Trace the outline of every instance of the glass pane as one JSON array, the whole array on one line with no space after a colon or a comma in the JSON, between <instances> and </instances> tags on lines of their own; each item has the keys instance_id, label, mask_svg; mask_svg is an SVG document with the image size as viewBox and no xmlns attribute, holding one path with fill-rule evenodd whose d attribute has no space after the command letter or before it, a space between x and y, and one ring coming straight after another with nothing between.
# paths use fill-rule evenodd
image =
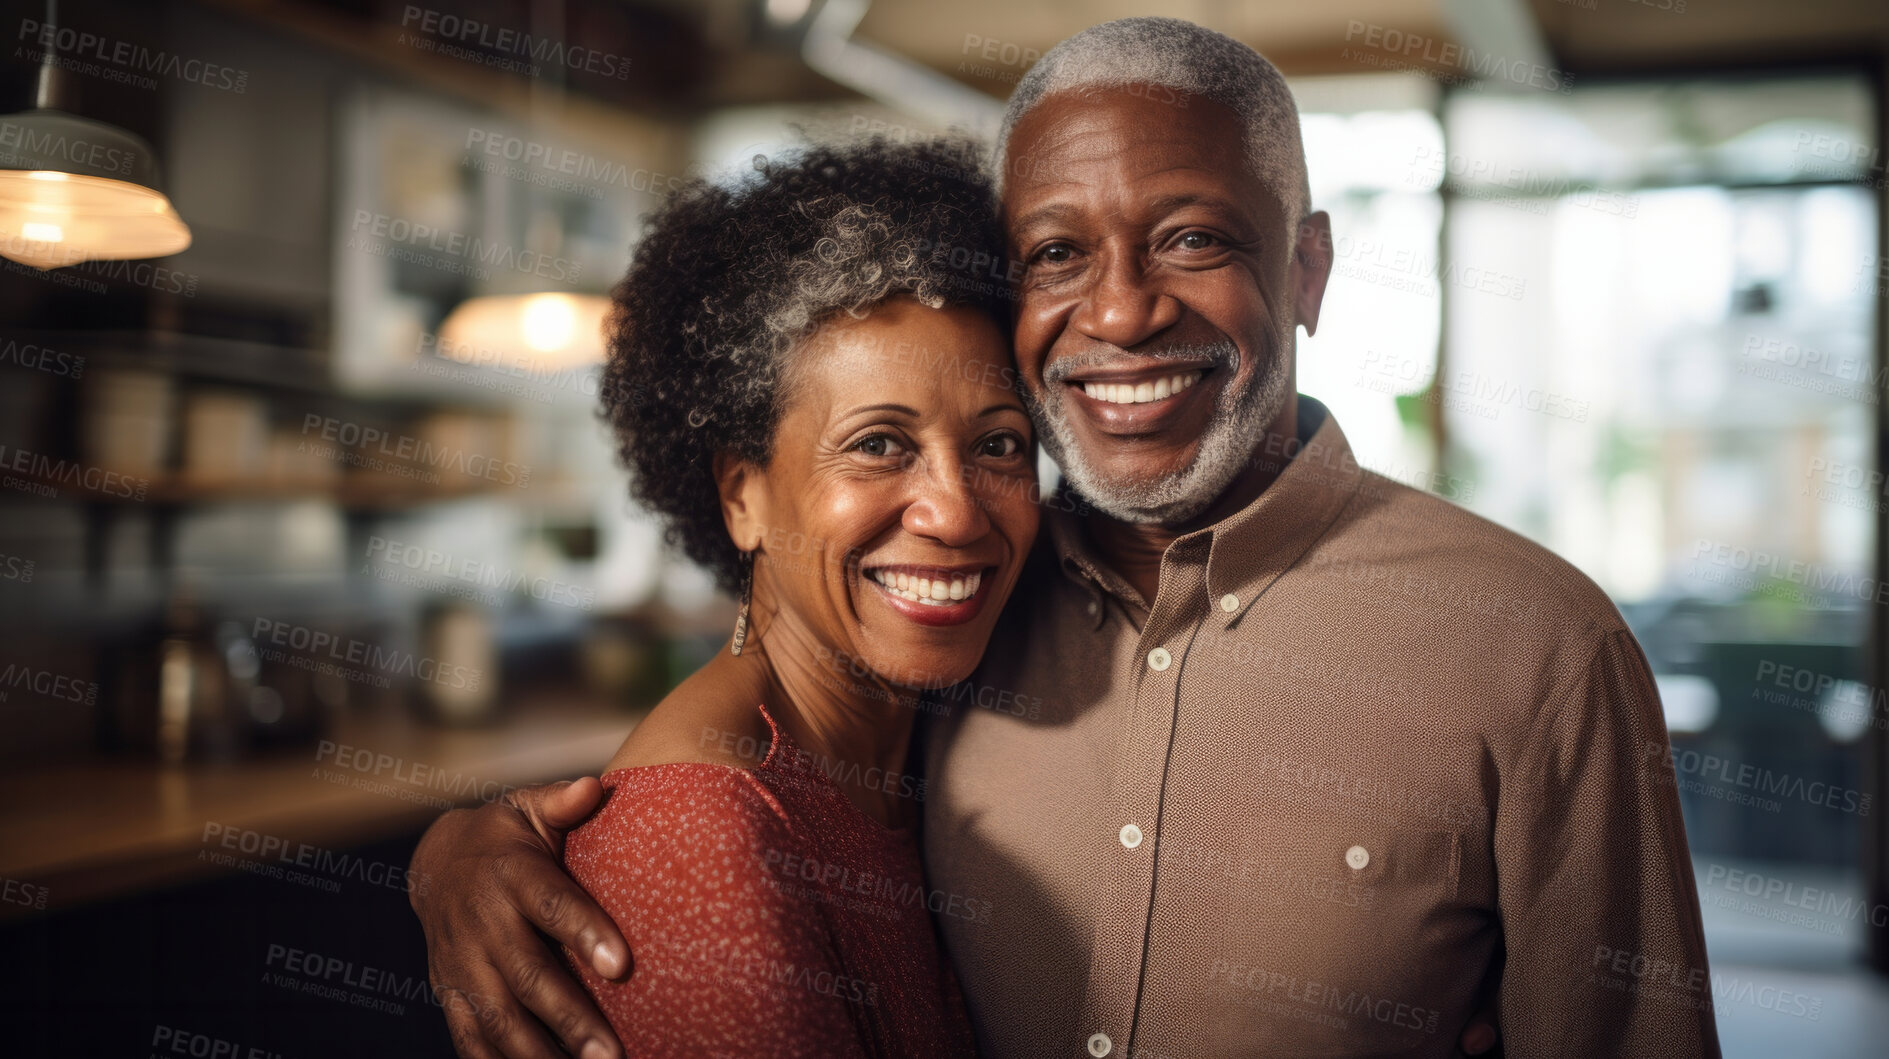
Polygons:
<instances>
[{"instance_id":1,"label":"glass pane","mask_svg":"<svg viewBox=\"0 0 1889 1059\"><path fill-rule=\"evenodd\" d=\"M1369 109L1374 98L1388 108L1336 113L1314 109L1321 101L1338 102L1332 91L1303 92L1301 118L1314 206L1331 214L1335 265L1322 307L1317 335L1299 338L1298 388L1324 402L1340 420L1361 463L1398 480L1451 496L1451 489L1434 474L1435 452L1430 419L1412 399L1428 388L1434 376L1441 323L1441 288L1452 276L1439 258L1443 210L1436 179L1425 179L1419 161L1443 155L1442 128L1430 110L1409 107L1400 78L1345 78L1346 100Z\"/></svg>"},{"instance_id":2,"label":"glass pane","mask_svg":"<svg viewBox=\"0 0 1889 1059\"><path fill-rule=\"evenodd\" d=\"M1444 413L1444 470L1471 483L1468 506L1541 542L1586 571L1619 603L1657 673L1715 969L1784 964L1812 951L1834 968L1853 958L1869 915L1856 872L1862 828L1869 820L1861 747L1883 696L1866 685L1867 608L1880 592L1873 560L1876 515L1889 496L1871 449L1883 379L1874 365L1874 308L1882 281L1867 87L1859 80L1817 79L1750 84L1619 85L1552 98L1453 97L1446 108L1447 259L1523 279L1521 298L1479 297L1449 286L1442 369L1431 394ZM1726 1003L1718 1013L1729 1053L1733 1030L1781 1023L1774 1014Z\"/></svg>"},{"instance_id":3,"label":"glass pane","mask_svg":"<svg viewBox=\"0 0 1889 1059\"><path fill-rule=\"evenodd\" d=\"M1555 195L1582 185L1627 188L1664 185L1843 181L1883 176L1882 158L1867 84L1854 76L1600 86L1561 94L1502 95L1464 92L1452 97L1447 112L1452 188L1499 187L1518 192Z\"/></svg>"}]
</instances>

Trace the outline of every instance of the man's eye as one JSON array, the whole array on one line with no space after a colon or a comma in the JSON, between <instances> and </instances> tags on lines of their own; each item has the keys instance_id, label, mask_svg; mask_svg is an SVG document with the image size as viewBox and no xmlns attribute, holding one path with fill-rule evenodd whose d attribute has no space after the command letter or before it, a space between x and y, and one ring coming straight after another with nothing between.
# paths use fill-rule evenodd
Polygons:
<instances>
[{"instance_id":1,"label":"man's eye","mask_svg":"<svg viewBox=\"0 0 1889 1059\"><path fill-rule=\"evenodd\" d=\"M1200 250L1211 249L1217 241L1213 236L1204 232L1189 232L1182 235L1179 240L1181 248L1189 250Z\"/></svg>"},{"instance_id":2,"label":"man's eye","mask_svg":"<svg viewBox=\"0 0 1889 1059\"><path fill-rule=\"evenodd\" d=\"M1055 243L1044 248L1035 256L1038 261L1048 264L1061 264L1066 263L1073 258L1074 249L1065 244Z\"/></svg>"},{"instance_id":3,"label":"man's eye","mask_svg":"<svg viewBox=\"0 0 1889 1059\"><path fill-rule=\"evenodd\" d=\"M854 445L854 450L866 455L878 458L900 456L904 450L897 440L887 434L875 434L862 439Z\"/></svg>"}]
</instances>

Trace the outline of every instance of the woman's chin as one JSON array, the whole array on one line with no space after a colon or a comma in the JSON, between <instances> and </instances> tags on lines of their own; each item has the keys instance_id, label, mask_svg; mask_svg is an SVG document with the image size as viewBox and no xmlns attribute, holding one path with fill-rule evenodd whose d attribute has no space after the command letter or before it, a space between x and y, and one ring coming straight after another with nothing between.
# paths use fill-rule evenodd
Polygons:
<instances>
[{"instance_id":1,"label":"woman's chin","mask_svg":"<svg viewBox=\"0 0 1889 1059\"><path fill-rule=\"evenodd\" d=\"M885 680L901 689L915 693L945 688L967 679L975 670L982 657L981 641L975 654L957 651L943 652L919 650L908 652L874 652L866 656L872 669Z\"/></svg>"}]
</instances>

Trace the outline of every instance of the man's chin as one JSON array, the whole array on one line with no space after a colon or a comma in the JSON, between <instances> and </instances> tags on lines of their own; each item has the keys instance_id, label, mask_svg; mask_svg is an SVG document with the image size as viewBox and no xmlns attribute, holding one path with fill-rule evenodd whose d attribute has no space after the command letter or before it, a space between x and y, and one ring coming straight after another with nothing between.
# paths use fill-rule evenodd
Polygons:
<instances>
[{"instance_id":1,"label":"man's chin","mask_svg":"<svg viewBox=\"0 0 1889 1059\"><path fill-rule=\"evenodd\" d=\"M1069 474L1071 484L1094 508L1119 521L1137 524L1170 525L1187 521L1211 504L1213 497L1202 498L1191 495L1185 488L1191 463L1157 464L1151 472L1146 460L1135 460L1119 471L1106 464L1090 464L1082 474Z\"/></svg>"},{"instance_id":2,"label":"man's chin","mask_svg":"<svg viewBox=\"0 0 1889 1059\"><path fill-rule=\"evenodd\" d=\"M1171 438L1154 435L1119 436L1089 429L1073 423L1064 447L1078 457L1078 462L1100 481L1120 484L1121 492L1140 492L1154 490L1185 475L1193 466L1201 452L1202 432L1194 431L1181 438Z\"/></svg>"}]
</instances>

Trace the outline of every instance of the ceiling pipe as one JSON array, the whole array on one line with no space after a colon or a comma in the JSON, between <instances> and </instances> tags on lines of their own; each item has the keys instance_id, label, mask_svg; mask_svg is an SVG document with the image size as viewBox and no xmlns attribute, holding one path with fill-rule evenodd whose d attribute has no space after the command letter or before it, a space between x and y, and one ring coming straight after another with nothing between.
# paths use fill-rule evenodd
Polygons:
<instances>
[{"instance_id":1,"label":"ceiling pipe","mask_svg":"<svg viewBox=\"0 0 1889 1059\"><path fill-rule=\"evenodd\" d=\"M870 5L870 0L827 0L815 15L802 42L803 61L822 75L896 110L946 128L957 128L987 143L993 141L1001 123L1004 103L922 65L852 38Z\"/></svg>"},{"instance_id":2,"label":"ceiling pipe","mask_svg":"<svg viewBox=\"0 0 1889 1059\"><path fill-rule=\"evenodd\" d=\"M1470 71L1483 77L1486 83L1495 87L1519 88L1528 81L1527 77L1508 79L1488 76L1492 70L1506 68L1512 70L1517 63L1552 71L1553 59L1539 25L1525 0L1441 0L1442 17L1456 39L1466 50L1492 61L1470 64ZM1560 78L1547 79L1557 84Z\"/></svg>"}]
</instances>

